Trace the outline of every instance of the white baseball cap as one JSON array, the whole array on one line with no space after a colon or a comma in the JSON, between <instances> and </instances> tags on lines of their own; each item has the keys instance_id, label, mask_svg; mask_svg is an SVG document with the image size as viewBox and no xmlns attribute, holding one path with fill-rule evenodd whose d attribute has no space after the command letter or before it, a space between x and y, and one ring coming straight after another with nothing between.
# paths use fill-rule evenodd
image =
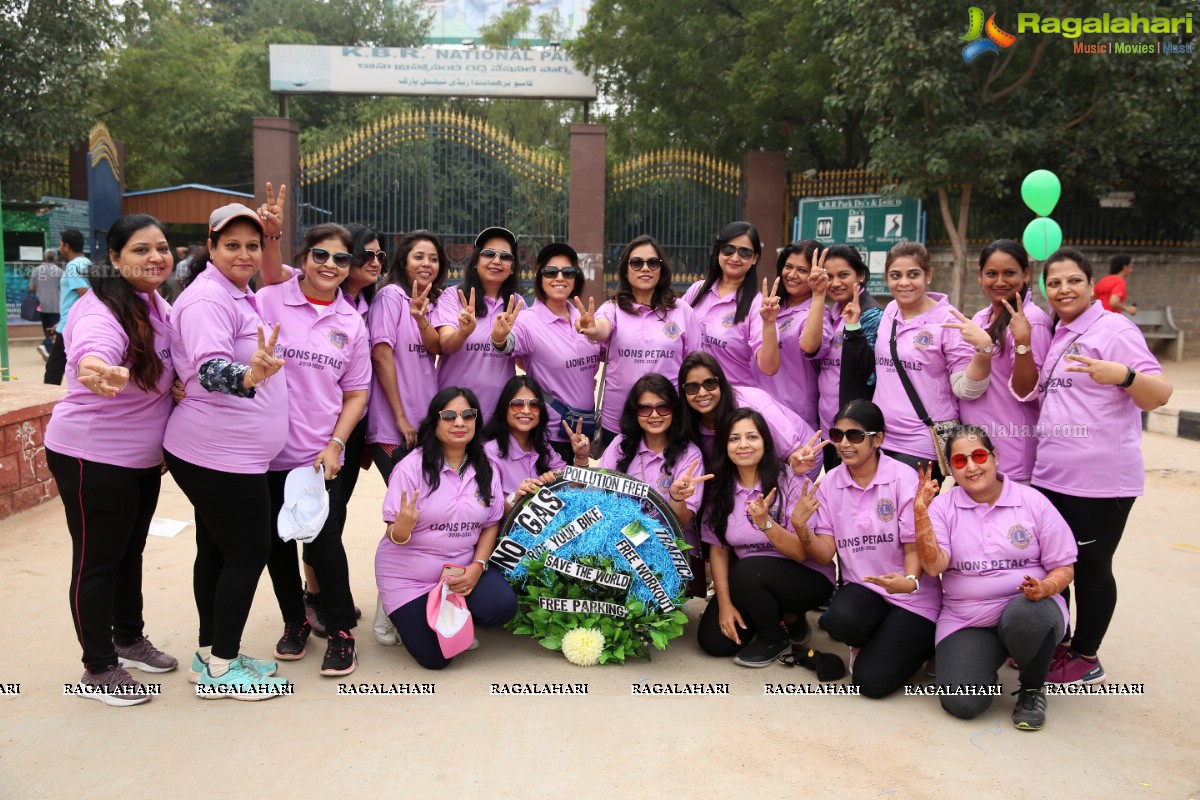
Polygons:
<instances>
[{"instance_id":1,"label":"white baseball cap","mask_svg":"<svg viewBox=\"0 0 1200 800\"><path fill-rule=\"evenodd\" d=\"M277 519L278 535L284 541L295 540L305 542L313 540L320 532L329 514L329 498L322 472L316 471L309 465L290 470L287 476L284 489L284 502Z\"/></svg>"}]
</instances>

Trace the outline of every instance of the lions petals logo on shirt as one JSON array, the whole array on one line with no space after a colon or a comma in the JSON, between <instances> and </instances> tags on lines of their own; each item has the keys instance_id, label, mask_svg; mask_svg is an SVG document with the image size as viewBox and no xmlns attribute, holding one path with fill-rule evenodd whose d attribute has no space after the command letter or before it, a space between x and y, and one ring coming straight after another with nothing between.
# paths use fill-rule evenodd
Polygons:
<instances>
[{"instance_id":1,"label":"lions petals logo on shirt","mask_svg":"<svg viewBox=\"0 0 1200 800\"><path fill-rule=\"evenodd\" d=\"M934 336L932 332L926 329L922 329L915 334L913 338L913 343L916 348L924 351L934 345Z\"/></svg>"},{"instance_id":2,"label":"lions petals logo on shirt","mask_svg":"<svg viewBox=\"0 0 1200 800\"><path fill-rule=\"evenodd\" d=\"M678 338L682 334L682 329L674 320L666 322L662 330L664 335L673 340Z\"/></svg>"},{"instance_id":3,"label":"lions petals logo on shirt","mask_svg":"<svg viewBox=\"0 0 1200 800\"><path fill-rule=\"evenodd\" d=\"M895 504L890 498L881 498L877 504L877 515L880 520L884 522L890 522L895 516L896 509Z\"/></svg>"},{"instance_id":4,"label":"lions petals logo on shirt","mask_svg":"<svg viewBox=\"0 0 1200 800\"><path fill-rule=\"evenodd\" d=\"M1019 549L1024 549L1029 546L1032 540L1030 532L1022 525L1018 524L1010 528L1007 534L1009 540L1012 545Z\"/></svg>"},{"instance_id":5,"label":"lions petals logo on shirt","mask_svg":"<svg viewBox=\"0 0 1200 800\"><path fill-rule=\"evenodd\" d=\"M662 493L666 493L669 489L673 481L672 482L671 476L664 473L661 473L656 485L661 491Z\"/></svg>"},{"instance_id":6,"label":"lions petals logo on shirt","mask_svg":"<svg viewBox=\"0 0 1200 800\"><path fill-rule=\"evenodd\" d=\"M970 7L968 11L969 15L969 30L960 40L969 42L963 47L962 54L965 63L970 63L984 53L999 54L1000 49L1006 49L1015 43L1016 37L1000 28L996 23L994 13L984 21L984 12L979 7Z\"/></svg>"},{"instance_id":7,"label":"lions petals logo on shirt","mask_svg":"<svg viewBox=\"0 0 1200 800\"><path fill-rule=\"evenodd\" d=\"M343 350L348 342L348 334L343 331L334 329L330 331L328 335L329 341L336 347Z\"/></svg>"},{"instance_id":8,"label":"lions petals logo on shirt","mask_svg":"<svg viewBox=\"0 0 1200 800\"><path fill-rule=\"evenodd\" d=\"M1072 344L1068 346L1065 352L1065 356L1078 356L1083 355L1083 349L1081 345L1073 342Z\"/></svg>"},{"instance_id":9,"label":"lions petals logo on shirt","mask_svg":"<svg viewBox=\"0 0 1200 800\"><path fill-rule=\"evenodd\" d=\"M474 498L480 505L484 507L488 507L489 503L485 499L481 489L477 488L474 494Z\"/></svg>"},{"instance_id":10,"label":"lions petals logo on shirt","mask_svg":"<svg viewBox=\"0 0 1200 800\"><path fill-rule=\"evenodd\" d=\"M844 332L839 332L832 337L831 344L831 349L839 349L842 347L844 338Z\"/></svg>"},{"instance_id":11,"label":"lions petals logo on shirt","mask_svg":"<svg viewBox=\"0 0 1200 800\"><path fill-rule=\"evenodd\" d=\"M793 322L795 318L790 317L788 318L777 322L777 329L779 333L782 333L789 329Z\"/></svg>"},{"instance_id":12,"label":"lions petals logo on shirt","mask_svg":"<svg viewBox=\"0 0 1200 800\"><path fill-rule=\"evenodd\" d=\"M735 316L735 312L731 312L723 317L722 316L721 322L722 326L727 328L734 325Z\"/></svg>"}]
</instances>

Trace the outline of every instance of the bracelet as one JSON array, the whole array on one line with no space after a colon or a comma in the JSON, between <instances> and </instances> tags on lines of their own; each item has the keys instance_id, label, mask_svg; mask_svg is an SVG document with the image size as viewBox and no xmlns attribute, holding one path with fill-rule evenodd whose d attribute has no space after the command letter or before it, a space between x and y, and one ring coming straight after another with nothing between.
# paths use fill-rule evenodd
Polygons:
<instances>
[{"instance_id":1,"label":"bracelet","mask_svg":"<svg viewBox=\"0 0 1200 800\"><path fill-rule=\"evenodd\" d=\"M1046 582L1050 582L1054 587L1054 594L1059 594L1060 589L1056 581L1048 576L1043 580Z\"/></svg>"},{"instance_id":2,"label":"bracelet","mask_svg":"<svg viewBox=\"0 0 1200 800\"><path fill-rule=\"evenodd\" d=\"M393 544L400 546L408 544L411 539L412 533L411 530L407 538L403 541L397 541L394 536L395 524L396 523L392 522L392 530L388 532L388 537Z\"/></svg>"},{"instance_id":3,"label":"bracelet","mask_svg":"<svg viewBox=\"0 0 1200 800\"><path fill-rule=\"evenodd\" d=\"M685 499L678 498L674 496L674 494L669 492L669 498L673 501L679 503L684 503Z\"/></svg>"},{"instance_id":4,"label":"bracelet","mask_svg":"<svg viewBox=\"0 0 1200 800\"><path fill-rule=\"evenodd\" d=\"M507 344L507 338L504 342L498 344L493 340L489 340L489 342L496 351L502 351L506 348Z\"/></svg>"},{"instance_id":5,"label":"bracelet","mask_svg":"<svg viewBox=\"0 0 1200 800\"><path fill-rule=\"evenodd\" d=\"M480 565L484 574L488 571L488 562L482 559L476 559L472 562Z\"/></svg>"},{"instance_id":6,"label":"bracelet","mask_svg":"<svg viewBox=\"0 0 1200 800\"><path fill-rule=\"evenodd\" d=\"M254 389L262 384L256 382L255 380L253 371L254 367L249 365L247 368L246 374L248 374L250 379L250 384L248 389ZM265 384L265 378L264 381Z\"/></svg>"},{"instance_id":7,"label":"bracelet","mask_svg":"<svg viewBox=\"0 0 1200 800\"><path fill-rule=\"evenodd\" d=\"M263 238L266 240L273 241L278 241L282 238L282 234L272 236L263 234Z\"/></svg>"},{"instance_id":8,"label":"bracelet","mask_svg":"<svg viewBox=\"0 0 1200 800\"><path fill-rule=\"evenodd\" d=\"M330 442L335 442L341 446L342 450L345 450L347 445L345 441L335 435L331 435Z\"/></svg>"},{"instance_id":9,"label":"bracelet","mask_svg":"<svg viewBox=\"0 0 1200 800\"><path fill-rule=\"evenodd\" d=\"M582 464L580 464L580 456L573 459L574 466L586 467L590 465L590 458L584 455Z\"/></svg>"},{"instance_id":10,"label":"bracelet","mask_svg":"<svg viewBox=\"0 0 1200 800\"><path fill-rule=\"evenodd\" d=\"M1127 367L1128 373L1126 379L1118 386L1123 389L1127 389L1131 387L1137 374L1138 374L1135 370L1130 367Z\"/></svg>"},{"instance_id":11,"label":"bracelet","mask_svg":"<svg viewBox=\"0 0 1200 800\"><path fill-rule=\"evenodd\" d=\"M512 491L507 497L506 500L507 504L511 506L515 506L518 498L516 491Z\"/></svg>"}]
</instances>

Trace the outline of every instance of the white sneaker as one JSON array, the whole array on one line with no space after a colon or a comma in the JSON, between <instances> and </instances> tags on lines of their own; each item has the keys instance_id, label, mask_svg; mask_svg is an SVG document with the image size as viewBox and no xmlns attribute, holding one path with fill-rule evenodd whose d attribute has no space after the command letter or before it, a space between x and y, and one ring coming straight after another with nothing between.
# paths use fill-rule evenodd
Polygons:
<instances>
[{"instance_id":1,"label":"white sneaker","mask_svg":"<svg viewBox=\"0 0 1200 800\"><path fill-rule=\"evenodd\" d=\"M43 359L44 362L48 362L49 355L50 355L49 351L44 344L40 344L35 348L39 354Z\"/></svg>"},{"instance_id":2,"label":"white sneaker","mask_svg":"<svg viewBox=\"0 0 1200 800\"><path fill-rule=\"evenodd\" d=\"M394 646L402 644L401 639L392 622L383 609L381 598L377 598L377 607L373 627L373 636L381 646Z\"/></svg>"}]
</instances>

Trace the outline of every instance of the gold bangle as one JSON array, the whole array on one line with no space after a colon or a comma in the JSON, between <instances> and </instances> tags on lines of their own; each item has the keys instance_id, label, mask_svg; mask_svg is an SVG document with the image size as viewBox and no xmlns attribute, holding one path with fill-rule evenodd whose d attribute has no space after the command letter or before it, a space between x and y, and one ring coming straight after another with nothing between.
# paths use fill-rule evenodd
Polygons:
<instances>
[{"instance_id":1,"label":"gold bangle","mask_svg":"<svg viewBox=\"0 0 1200 800\"><path fill-rule=\"evenodd\" d=\"M1049 575L1043 580L1046 582L1050 582L1054 587L1054 595L1060 592L1060 588L1055 580L1049 577Z\"/></svg>"},{"instance_id":2,"label":"gold bangle","mask_svg":"<svg viewBox=\"0 0 1200 800\"><path fill-rule=\"evenodd\" d=\"M412 532L410 532L407 538L403 541L397 541L394 536L395 524L393 521L392 526L392 530L387 534L392 543L398 546L402 546L408 544L411 540Z\"/></svg>"}]
</instances>

